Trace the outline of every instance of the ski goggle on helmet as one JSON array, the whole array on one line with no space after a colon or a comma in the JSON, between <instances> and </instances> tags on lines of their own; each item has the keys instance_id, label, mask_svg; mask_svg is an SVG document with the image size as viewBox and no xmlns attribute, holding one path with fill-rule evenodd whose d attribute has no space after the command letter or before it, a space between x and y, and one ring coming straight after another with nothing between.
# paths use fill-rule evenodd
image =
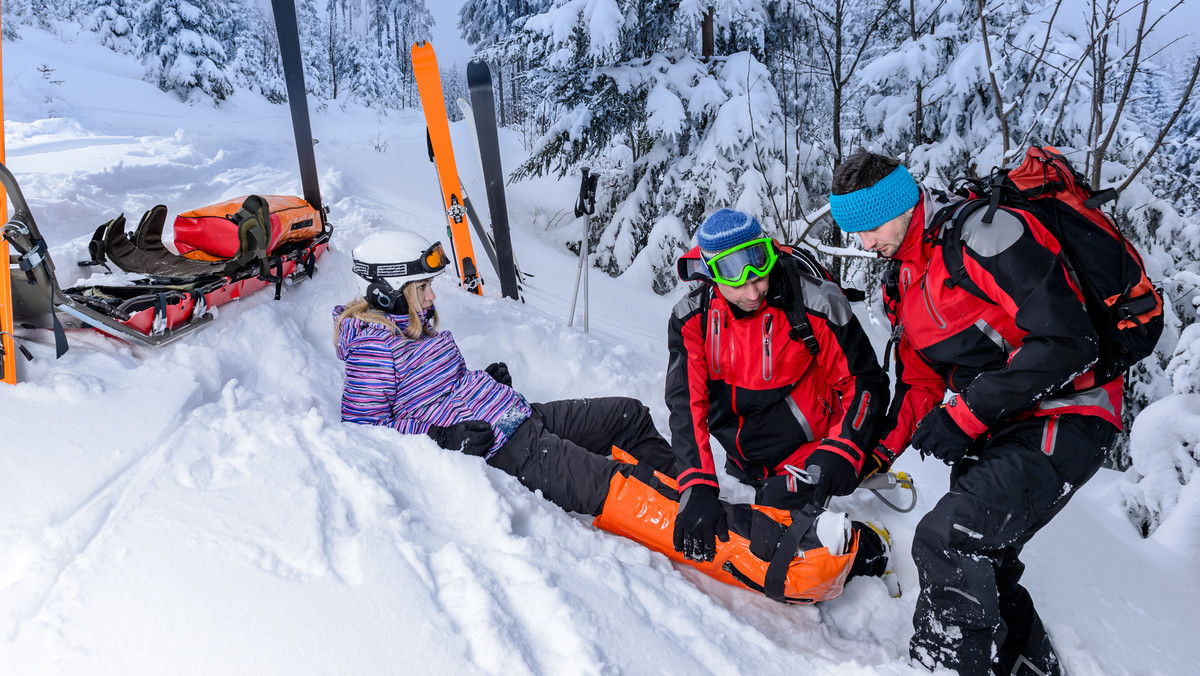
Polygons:
<instances>
[{"instance_id":1,"label":"ski goggle on helmet","mask_svg":"<svg viewBox=\"0 0 1200 676\"><path fill-rule=\"evenodd\" d=\"M407 303L402 294L403 287L408 283L430 279L441 273L450 262L440 242L429 243L426 239L414 233L404 231L370 234L353 251L352 271L364 280L362 291L364 297L374 308L393 314L407 313Z\"/></svg>"},{"instance_id":2,"label":"ski goggle on helmet","mask_svg":"<svg viewBox=\"0 0 1200 676\"><path fill-rule=\"evenodd\" d=\"M752 275L758 278L766 277L778 259L770 237L764 237L751 240L721 252L701 252L713 280L721 284L735 287L744 285Z\"/></svg>"}]
</instances>

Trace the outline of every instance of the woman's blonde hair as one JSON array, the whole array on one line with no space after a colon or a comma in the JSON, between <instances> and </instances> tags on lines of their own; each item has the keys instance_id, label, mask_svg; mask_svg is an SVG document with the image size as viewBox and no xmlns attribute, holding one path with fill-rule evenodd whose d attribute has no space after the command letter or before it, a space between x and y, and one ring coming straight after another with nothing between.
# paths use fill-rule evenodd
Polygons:
<instances>
[{"instance_id":1,"label":"woman's blonde hair","mask_svg":"<svg viewBox=\"0 0 1200 676\"><path fill-rule=\"evenodd\" d=\"M407 283L401 289L408 306L408 325L404 331L384 313L371 307L368 301L363 297L358 297L347 304L336 320L334 333L336 345L342 322L348 319L356 319L364 322L377 324L385 327L394 335L402 334L411 340L417 340L436 329L438 317L435 310L427 318L430 330L428 332L418 313L420 303L416 286L421 282L430 280L419 280Z\"/></svg>"}]
</instances>

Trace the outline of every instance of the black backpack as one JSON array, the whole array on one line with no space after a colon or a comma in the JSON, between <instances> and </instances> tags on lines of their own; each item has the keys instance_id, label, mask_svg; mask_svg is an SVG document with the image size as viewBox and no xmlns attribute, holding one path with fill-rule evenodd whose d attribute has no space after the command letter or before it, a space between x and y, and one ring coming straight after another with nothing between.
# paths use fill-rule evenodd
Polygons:
<instances>
[{"instance_id":1,"label":"black backpack","mask_svg":"<svg viewBox=\"0 0 1200 676\"><path fill-rule=\"evenodd\" d=\"M1021 210L1034 216L1062 246L1059 255L1072 280L1082 293L1088 313L1100 339L1100 357L1096 368L1097 384L1110 381L1153 352L1164 327L1162 291L1149 280L1142 257L1110 216L1098 208L1117 197L1114 189L1096 192L1054 147L1030 147L1022 164L1011 170L1000 170L982 179L956 179L956 193L968 199L944 208L934 216L931 232L939 234L943 259L950 276L946 283L951 287L959 285L980 298L993 303L968 277L963 260L962 226L971 215L986 208L982 223L989 224L998 208Z\"/></svg>"}]
</instances>

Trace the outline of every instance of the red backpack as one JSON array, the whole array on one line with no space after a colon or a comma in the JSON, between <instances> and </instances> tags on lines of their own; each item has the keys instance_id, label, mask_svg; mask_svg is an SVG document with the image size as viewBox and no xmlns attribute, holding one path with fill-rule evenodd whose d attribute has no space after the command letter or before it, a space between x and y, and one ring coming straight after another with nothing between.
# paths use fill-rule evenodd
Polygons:
<instances>
[{"instance_id":1,"label":"red backpack","mask_svg":"<svg viewBox=\"0 0 1200 676\"><path fill-rule=\"evenodd\" d=\"M955 192L969 199L944 208L934 216L933 228L938 230L945 264L950 276L948 286L962 285L966 290L990 302L986 295L968 278L963 260L962 226L968 217L980 209L987 209L982 223L990 223L997 208L1013 209L1031 214L1060 242L1060 258L1078 289L1082 292L1089 315L1100 338L1100 356L1096 371L1098 383L1108 382L1151 354L1164 328L1162 292L1149 280L1141 255L1109 215L1100 210L1101 205L1116 198L1116 190L1094 191L1061 153L1049 147L1030 147L1022 164L1012 170L1000 170L982 179L958 179Z\"/></svg>"}]
</instances>

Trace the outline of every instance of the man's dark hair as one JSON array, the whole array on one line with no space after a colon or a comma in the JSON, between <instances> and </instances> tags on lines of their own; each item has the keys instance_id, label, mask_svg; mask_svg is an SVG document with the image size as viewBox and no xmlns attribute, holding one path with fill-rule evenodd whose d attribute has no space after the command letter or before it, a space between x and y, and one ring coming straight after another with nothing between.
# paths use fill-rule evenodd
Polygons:
<instances>
[{"instance_id":1,"label":"man's dark hair","mask_svg":"<svg viewBox=\"0 0 1200 676\"><path fill-rule=\"evenodd\" d=\"M831 193L835 195L843 195L862 189L870 187L891 173L900 163L898 159L870 152L860 147L833 171Z\"/></svg>"}]
</instances>

